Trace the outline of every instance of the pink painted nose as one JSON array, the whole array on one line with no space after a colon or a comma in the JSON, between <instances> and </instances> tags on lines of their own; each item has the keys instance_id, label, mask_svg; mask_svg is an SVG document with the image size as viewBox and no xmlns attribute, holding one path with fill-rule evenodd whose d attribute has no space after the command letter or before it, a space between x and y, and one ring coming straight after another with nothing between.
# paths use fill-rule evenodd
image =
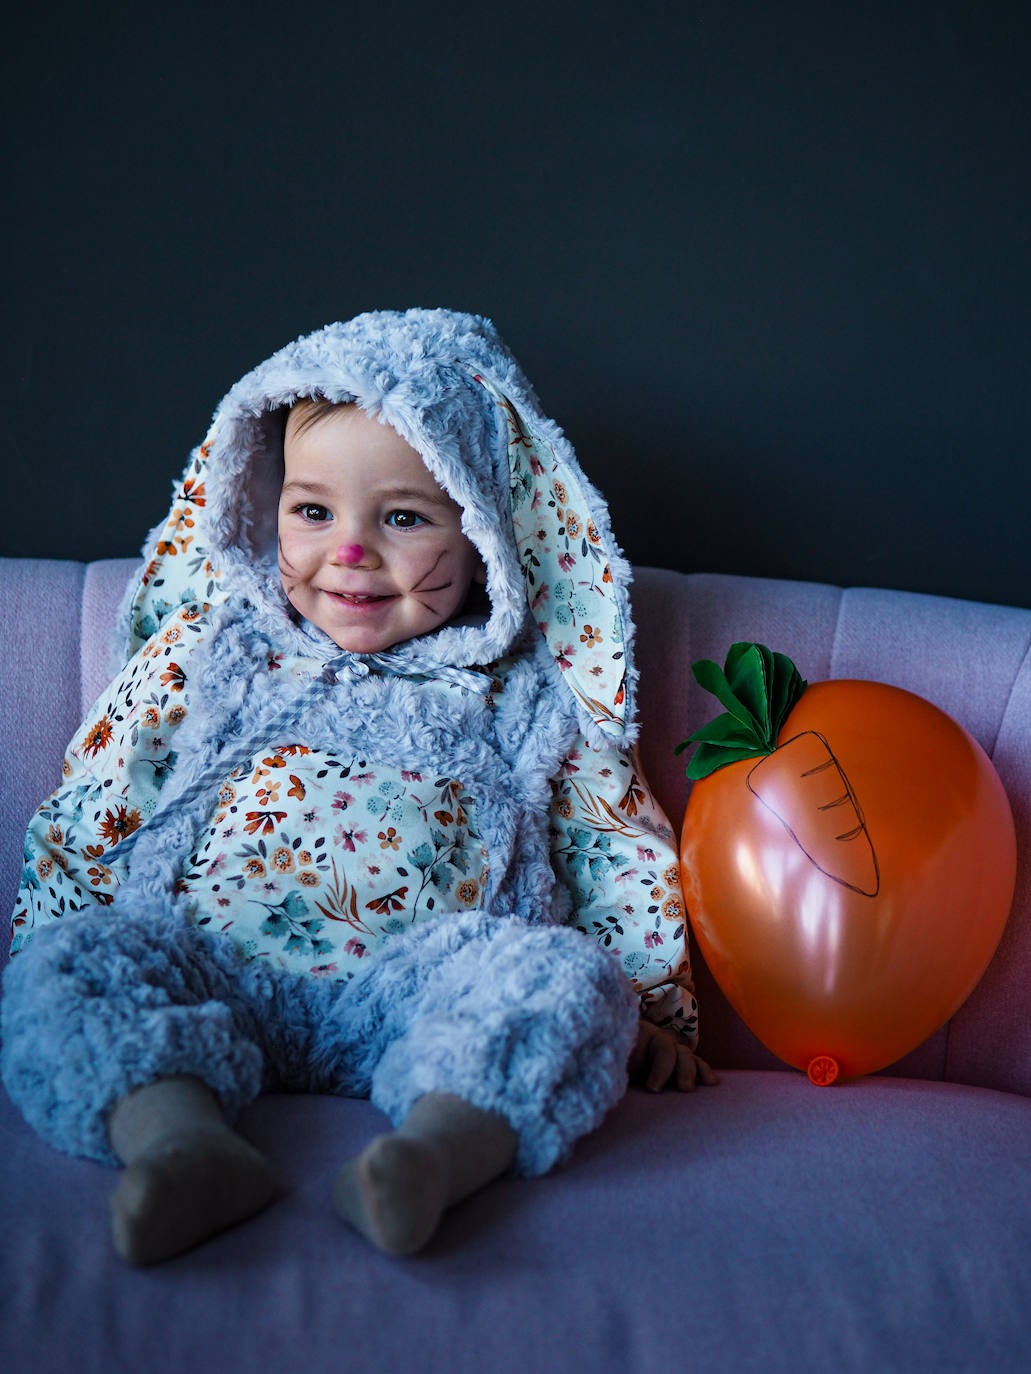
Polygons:
<instances>
[{"instance_id":1,"label":"pink painted nose","mask_svg":"<svg viewBox=\"0 0 1031 1374\"><path fill-rule=\"evenodd\" d=\"M364 555L364 550L362 545L358 544L343 544L338 548L336 556L338 561L346 565L355 565L361 562Z\"/></svg>"}]
</instances>

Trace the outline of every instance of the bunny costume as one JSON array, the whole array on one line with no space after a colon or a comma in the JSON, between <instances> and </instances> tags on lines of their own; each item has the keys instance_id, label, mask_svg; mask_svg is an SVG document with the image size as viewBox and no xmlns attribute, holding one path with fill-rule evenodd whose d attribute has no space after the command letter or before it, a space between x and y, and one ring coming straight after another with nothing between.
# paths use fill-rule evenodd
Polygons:
<instances>
[{"instance_id":1,"label":"bunny costume","mask_svg":"<svg viewBox=\"0 0 1031 1374\"><path fill-rule=\"evenodd\" d=\"M121 607L118 672L67 749L62 783L31 820L2 1009L4 1083L30 1122L59 1149L114 1163L105 1128L112 1106L131 1089L173 1074L202 1078L232 1115L265 1088L367 1095L397 1123L422 1093L445 1090L507 1117L519 1135L518 1171L543 1173L620 1098L639 1012L696 1040L676 842L636 763L629 569L610 533L607 510L489 320L441 310L369 313L298 339L244 377L226 396L176 490L170 516L148 537L141 574ZM276 567L276 527L285 417L292 403L309 395L357 405L407 441L462 510L462 527L486 566L486 602L432 633L370 656L344 652L289 606Z\"/></svg>"}]
</instances>

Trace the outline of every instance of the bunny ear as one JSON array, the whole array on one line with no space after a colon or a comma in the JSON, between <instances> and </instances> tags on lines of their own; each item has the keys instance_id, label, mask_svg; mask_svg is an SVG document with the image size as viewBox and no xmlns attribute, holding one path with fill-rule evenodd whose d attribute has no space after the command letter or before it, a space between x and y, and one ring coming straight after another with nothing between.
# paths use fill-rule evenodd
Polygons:
<instances>
[{"instance_id":1,"label":"bunny ear","mask_svg":"<svg viewBox=\"0 0 1031 1374\"><path fill-rule=\"evenodd\" d=\"M118 621L118 652L126 659L132 657L183 603L196 602L208 607L224 599L225 595L220 583L221 574L209 555L205 516L207 465L211 435L193 454L181 480L175 487L172 507L166 519L151 532L144 546L144 564L138 580L128 591Z\"/></svg>"},{"instance_id":2,"label":"bunny ear","mask_svg":"<svg viewBox=\"0 0 1031 1374\"><path fill-rule=\"evenodd\" d=\"M597 730L605 740L629 742L632 724L634 675L630 651L631 625L626 591L630 570L610 533L604 503L585 478L562 435L547 433L555 427L516 405L483 375L476 377L496 399L507 424L513 529L527 602L587 726L589 739Z\"/></svg>"}]
</instances>

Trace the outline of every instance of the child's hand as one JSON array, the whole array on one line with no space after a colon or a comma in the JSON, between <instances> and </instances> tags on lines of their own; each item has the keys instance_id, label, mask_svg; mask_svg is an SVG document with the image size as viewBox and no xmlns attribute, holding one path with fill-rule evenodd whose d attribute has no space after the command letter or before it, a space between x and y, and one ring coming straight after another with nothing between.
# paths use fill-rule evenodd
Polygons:
<instances>
[{"instance_id":1,"label":"child's hand","mask_svg":"<svg viewBox=\"0 0 1031 1374\"><path fill-rule=\"evenodd\" d=\"M694 1053L683 1036L676 1032L656 1025L642 1018L640 1022L636 1042L628 1062L630 1081L644 1087L648 1091L658 1093L670 1085L683 1092L692 1092L699 1081L704 1085L714 1086L721 1080L711 1067Z\"/></svg>"}]
</instances>

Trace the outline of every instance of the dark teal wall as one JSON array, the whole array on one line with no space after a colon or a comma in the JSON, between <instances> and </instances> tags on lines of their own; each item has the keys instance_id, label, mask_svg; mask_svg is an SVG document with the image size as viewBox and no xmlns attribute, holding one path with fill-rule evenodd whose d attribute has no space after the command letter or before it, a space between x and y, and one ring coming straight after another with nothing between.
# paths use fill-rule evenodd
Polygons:
<instances>
[{"instance_id":1,"label":"dark teal wall","mask_svg":"<svg viewBox=\"0 0 1031 1374\"><path fill-rule=\"evenodd\" d=\"M4 553L84 557L135 553L223 392L244 371L294 335L369 307L443 304L494 317L613 506L617 531L636 562L916 589L1031 605L1028 539L1031 98L1028 5L760 3L445 5L255 4L84 7L22 14L5 40L9 298L3 356L7 398Z\"/></svg>"}]
</instances>

